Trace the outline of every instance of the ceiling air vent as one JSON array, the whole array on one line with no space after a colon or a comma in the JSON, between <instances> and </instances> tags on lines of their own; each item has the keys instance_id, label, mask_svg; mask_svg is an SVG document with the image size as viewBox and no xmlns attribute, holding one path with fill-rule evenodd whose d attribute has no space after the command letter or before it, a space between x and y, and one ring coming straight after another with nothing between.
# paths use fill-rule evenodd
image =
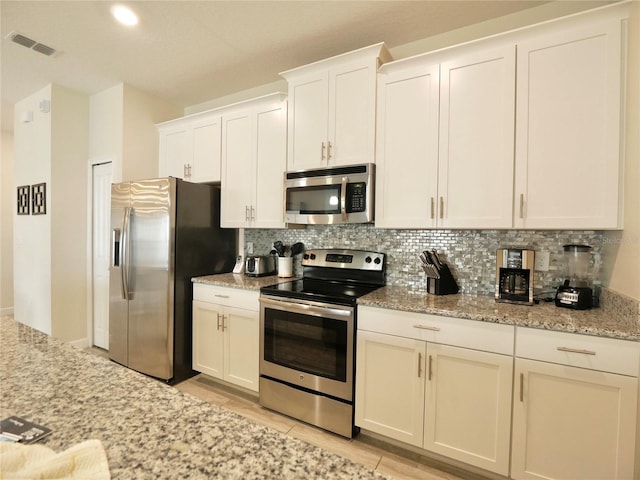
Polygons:
<instances>
[{"instance_id":1,"label":"ceiling air vent","mask_svg":"<svg viewBox=\"0 0 640 480\"><path fill-rule=\"evenodd\" d=\"M47 56L51 56L55 54L56 50L44 44L36 42L36 41L17 32L11 32L7 37L13 42L38 52Z\"/></svg>"}]
</instances>

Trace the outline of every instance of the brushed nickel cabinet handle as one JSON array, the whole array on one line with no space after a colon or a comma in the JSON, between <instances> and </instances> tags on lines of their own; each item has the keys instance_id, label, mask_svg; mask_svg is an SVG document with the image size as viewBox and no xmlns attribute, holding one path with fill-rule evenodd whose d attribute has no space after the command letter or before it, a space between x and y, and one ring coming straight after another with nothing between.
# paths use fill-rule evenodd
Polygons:
<instances>
[{"instance_id":1,"label":"brushed nickel cabinet handle","mask_svg":"<svg viewBox=\"0 0 640 480\"><path fill-rule=\"evenodd\" d=\"M442 330L438 327L436 327L425 325L423 325L417 324L413 326L414 328L427 330L434 331L438 331Z\"/></svg>"},{"instance_id":2,"label":"brushed nickel cabinet handle","mask_svg":"<svg viewBox=\"0 0 640 480\"><path fill-rule=\"evenodd\" d=\"M519 398L520 402L523 402L524 400L524 391L523 393L524 385L524 374L522 373L520 373L520 387Z\"/></svg>"},{"instance_id":3,"label":"brushed nickel cabinet handle","mask_svg":"<svg viewBox=\"0 0 640 480\"><path fill-rule=\"evenodd\" d=\"M433 219L435 218L435 201L434 197L430 197L430 218Z\"/></svg>"},{"instance_id":4,"label":"brushed nickel cabinet handle","mask_svg":"<svg viewBox=\"0 0 640 480\"><path fill-rule=\"evenodd\" d=\"M328 141L327 144L327 161L329 161L332 157L332 145L330 141Z\"/></svg>"},{"instance_id":5,"label":"brushed nickel cabinet handle","mask_svg":"<svg viewBox=\"0 0 640 480\"><path fill-rule=\"evenodd\" d=\"M326 157L325 155L326 147L324 140L321 144L321 161L324 161Z\"/></svg>"},{"instance_id":6,"label":"brushed nickel cabinet handle","mask_svg":"<svg viewBox=\"0 0 640 480\"><path fill-rule=\"evenodd\" d=\"M221 326L220 321L221 314L217 313L217 330L219 331Z\"/></svg>"},{"instance_id":7,"label":"brushed nickel cabinet handle","mask_svg":"<svg viewBox=\"0 0 640 480\"><path fill-rule=\"evenodd\" d=\"M440 196L440 205L439 218L442 219L443 219L444 211L444 200L442 196Z\"/></svg>"},{"instance_id":8,"label":"brushed nickel cabinet handle","mask_svg":"<svg viewBox=\"0 0 640 480\"><path fill-rule=\"evenodd\" d=\"M419 351L418 358L418 378L421 378L422 368L422 355Z\"/></svg>"},{"instance_id":9,"label":"brushed nickel cabinet handle","mask_svg":"<svg viewBox=\"0 0 640 480\"><path fill-rule=\"evenodd\" d=\"M519 211L519 218L522 219L524 218L524 194L520 194Z\"/></svg>"},{"instance_id":10,"label":"brushed nickel cabinet handle","mask_svg":"<svg viewBox=\"0 0 640 480\"><path fill-rule=\"evenodd\" d=\"M218 294L214 294L215 297L222 298L229 298L229 295Z\"/></svg>"},{"instance_id":11,"label":"brushed nickel cabinet handle","mask_svg":"<svg viewBox=\"0 0 640 480\"><path fill-rule=\"evenodd\" d=\"M228 316L222 315L222 327L223 333L228 326L229 325L225 325L225 320L226 320L228 324Z\"/></svg>"},{"instance_id":12,"label":"brushed nickel cabinet handle","mask_svg":"<svg viewBox=\"0 0 640 480\"><path fill-rule=\"evenodd\" d=\"M557 350L560 351L565 352L582 354L587 355L591 355L595 356L597 352L588 350L580 349L575 349L567 347L557 347Z\"/></svg>"},{"instance_id":13,"label":"brushed nickel cabinet handle","mask_svg":"<svg viewBox=\"0 0 640 480\"><path fill-rule=\"evenodd\" d=\"M428 380L431 381L432 377L432 357L433 356L429 355L428 362Z\"/></svg>"}]
</instances>

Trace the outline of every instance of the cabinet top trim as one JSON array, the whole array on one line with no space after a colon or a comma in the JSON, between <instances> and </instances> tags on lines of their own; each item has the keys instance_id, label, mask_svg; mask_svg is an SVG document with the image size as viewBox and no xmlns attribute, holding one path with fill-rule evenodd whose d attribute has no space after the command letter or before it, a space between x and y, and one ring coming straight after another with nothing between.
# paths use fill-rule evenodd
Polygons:
<instances>
[{"instance_id":1,"label":"cabinet top trim","mask_svg":"<svg viewBox=\"0 0 640 480\"><path fill-rule=\"evenodd\" d=\"M326 67L333 64L337 64L343 62L348 62L360 59L369 59L373 60L377 58L381 64L393 60L384 42L379 43L341 54L291 69L278 73L288 80L301 74L307 73L307 69L312 68Z\"/></svg>"},{"instance_id":2,"label":"cabinet top trim","mask_svg":"<svg viewBox=\"0 0 640 480\"><path fill-rule=\"evenodd\" d=\"M172 127L181 123L188 123L213 116L222 115L232 110L250 108L271 103L276 104L287 100L287 93L281 92L277 92L265 95L214 108L184 116L156 124L155 126L160 129L167 127Z\"/></svg>"}]
</instances>

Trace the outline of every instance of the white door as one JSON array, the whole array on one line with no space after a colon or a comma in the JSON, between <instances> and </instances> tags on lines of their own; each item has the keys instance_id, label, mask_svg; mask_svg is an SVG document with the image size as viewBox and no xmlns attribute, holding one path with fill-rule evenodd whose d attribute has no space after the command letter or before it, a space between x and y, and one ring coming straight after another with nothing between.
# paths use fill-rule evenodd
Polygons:
<instances>
[{"instance_id":1,"label":"white door","mask_svg":"<svg viewBox=\"0 0 640 480\"><path fill-rule=\"evenodd\" d=\"M109 349L109 272L110 240L109 236L110 216L110 203L112 176L112 162L93 165L93 197L92 201L93 215L92 237L93 265L93 344L99 348Z\"/></svg>"}]
</instances>

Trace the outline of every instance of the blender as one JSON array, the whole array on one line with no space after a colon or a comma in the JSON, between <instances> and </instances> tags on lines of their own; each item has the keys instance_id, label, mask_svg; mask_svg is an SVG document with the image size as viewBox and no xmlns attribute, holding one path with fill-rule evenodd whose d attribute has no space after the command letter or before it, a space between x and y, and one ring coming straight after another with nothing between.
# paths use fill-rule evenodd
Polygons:
<instances>
[{"instance_id":1,"label":"blender","mask_svg":"<svg viewBox=\"0 0 640 480\"><path fill-rule=\"evenodd\" d=\"M571 245L563 245L565 266L564 264L565 279L563 283L556 292L555 301L556 306L570 308L580 310L590 309L593 305L593 294L591 286L592 282L590 270L591 247L587 245Z\"/></svg>"}]
</instances>

